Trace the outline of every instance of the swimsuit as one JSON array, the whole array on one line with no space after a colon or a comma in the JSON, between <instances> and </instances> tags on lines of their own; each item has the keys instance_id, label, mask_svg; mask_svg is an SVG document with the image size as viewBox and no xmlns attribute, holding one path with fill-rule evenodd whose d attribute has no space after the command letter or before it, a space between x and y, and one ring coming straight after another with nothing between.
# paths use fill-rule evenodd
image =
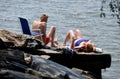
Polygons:
<instances>
[{"instance_id":1,"label":"swimsuit","mask_svg":"<svg viewBox=\"0 0 120 79\"><path fill-rule=\"evenodd\" d=\"M90 40L82 39L77 39L75 43L75 46L79 46L80 44L80 43L84 42L88 42Z\"/></svg>"},{"instance_id":2,"label":"swimsuit","mask_svg":"<svg viewBox=\"0 0 120 79\"><path fill-rule=\"evenodd\" d=\"M45 45L47 45L50 41L50 37L46 35L46 40ZM40 33L38 32L33 31L32 33L31 31L32 35L40 35Z\"/></svg>"},{"instance_id":3,"label":"swimsuit","mask_svg":"<svg viewBox=\"0 0 120 79\"><path fill-rule=\"evenodd\" d=\"M50 38L47 34L46 36L46 40L45 45L46 45L50 42Z\"/></svg>"},{"instance_id":4,"label":"swimsuit","mask_svg":"<svg viewBox=\"0 0 120 79\"><path fill-rule=\"evenodd\" d=\"M31 34L34 35L40 35L40 32L38 32L32 31Z\"/></svg>"}]
</instances>

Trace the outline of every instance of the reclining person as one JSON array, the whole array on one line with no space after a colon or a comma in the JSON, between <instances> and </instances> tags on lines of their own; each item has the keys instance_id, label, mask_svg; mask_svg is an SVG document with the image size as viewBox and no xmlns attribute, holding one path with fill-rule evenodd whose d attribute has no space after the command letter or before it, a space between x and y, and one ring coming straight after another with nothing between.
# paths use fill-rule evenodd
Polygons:
<instances>
[{"instance_id":1,"label":"reclining person","mask_svg":"<svg viewBox=\"0 0 120 79\"><path fill-rule=\"evenodd\" d=\"M70 30L67 34L65 38L63 43L62 44L62 48L65 48L66 46L67 41L71 40L70 41L70 45L69 48L74 50L86 52L94 52L98 51L98 47L97 49L95 45L91 40L85 39L84 39L79 29L78 28L74 34L73 30ZM102 49L99 49L99 52L102 52Z\"/></svg>"}]
</instances>

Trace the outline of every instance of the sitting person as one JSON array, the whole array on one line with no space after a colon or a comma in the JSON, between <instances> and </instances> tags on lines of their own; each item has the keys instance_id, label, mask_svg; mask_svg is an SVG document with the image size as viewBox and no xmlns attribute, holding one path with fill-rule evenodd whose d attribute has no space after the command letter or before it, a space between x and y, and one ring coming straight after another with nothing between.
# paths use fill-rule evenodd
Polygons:
<instances>
[{"instance_id":1,"label":"sitting person","mask_svg":"<svg viewBox=\"0 0 120 79\"><path fill-rule=\"evenodd\" d=\"M84 39L80 31L80 30L77 29L75 35L73 31L74 30L70 30L67 34L65 39L62 45L62 48L65 48L66 46L67 41L70 40L70 47L69 48L74 50L78 50L76 51L80 52L78 51L82 52L80 51L87 52L96 52L96 47L92 41L87 39ZM102 52L102 50L99 50L99 52ZM98 48L97 49L98 51Z\"/></svg>"},{"instance_id":2,"label":"sitting person","mask_svg":"<svg viewBox=\"0 0 120 79\"><path fill-rule=\"evenodd\" d=\"M55 32L56 28L53 26L51 27L49 32L50 33L46 34L46 30L47 26L48 15L44 14L41 15L43 16L41 16L39 21L35 21L33 22L32 31L32 35L35 35L35 38L43 41L43 42L45 46L50 42L51 42L51 47L55 47L54 41L55 42L54 38L55 36Z\"/></svg>"}]
</instances>

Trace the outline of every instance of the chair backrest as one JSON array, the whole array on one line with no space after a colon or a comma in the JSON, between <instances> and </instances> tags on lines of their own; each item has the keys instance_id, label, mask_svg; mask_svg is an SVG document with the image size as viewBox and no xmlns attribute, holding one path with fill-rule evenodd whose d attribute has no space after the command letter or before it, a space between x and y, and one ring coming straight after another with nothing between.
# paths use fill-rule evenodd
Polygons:
<instances>
[{"instance_id":1,"label":"chair backrest","mask_svg":"<svg viewBox=\"0 0 120 79\"><path fill-rule=\"evenodd\" d=\"M31 35L31 33L27 19L19 17L22 29L23 33L24 34Z\"/></svg>"}]
</instances>

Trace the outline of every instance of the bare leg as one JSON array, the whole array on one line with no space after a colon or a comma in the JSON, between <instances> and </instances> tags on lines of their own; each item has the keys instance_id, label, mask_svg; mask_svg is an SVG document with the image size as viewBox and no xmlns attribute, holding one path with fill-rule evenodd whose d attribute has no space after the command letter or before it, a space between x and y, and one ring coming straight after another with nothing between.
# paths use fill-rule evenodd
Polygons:
<instances>
[{"instance_id":1,"label":"bare leg","mask_svg":"<svg viewBox=\"0 0 120 79\"><path fill-rule=\"evenodd\" d=\"M74 33L71 29L67 34L62 45L63 46L65 46L67 41L70 40L71 40L71 42L74 37Z\"/></svg>"},{"instance_id":2,"label":"bare leg","mask_svg":"<svg viewBox=\"0 0 120 79\"><path fill-rule=\"evenodd\" d=\"M47 35L51 38L50 42L51 40L51 46L54 47L55 47L54 41L56 28L55 28L53 25L50 29L49 33Z\"/></svg>"},{"instance_id":3,"label":"bare leg","mask_svg":"<svg viewBox=\"0 0 120 79\"><path fill-rule=\"evenodd\" d=\"M83 37L81 32L78 28L76 31L76 39L82 38Z\"/></svg>"}]
</instances>

